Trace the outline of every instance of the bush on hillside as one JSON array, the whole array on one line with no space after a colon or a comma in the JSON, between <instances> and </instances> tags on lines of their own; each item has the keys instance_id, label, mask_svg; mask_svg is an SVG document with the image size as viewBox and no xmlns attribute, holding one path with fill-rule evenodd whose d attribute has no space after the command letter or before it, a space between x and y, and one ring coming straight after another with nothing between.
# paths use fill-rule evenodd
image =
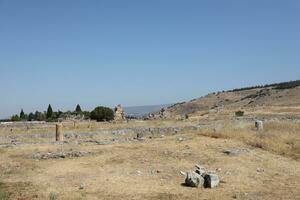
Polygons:
<instances>
[{"instance_id":1,"label":"bush on hillside","mask_svg":"<svg viewBox=\"0 0 300 200\"><path fill-rule=\"evenodd\" d=\"M260 85L249 87L239 88L231 90L228 90L228 92L235 92L247 90L254 89L270 87L274 87L274 89L279 89L277 90L284 89L289 89L294 88L300 86L300 80L296 80L296 81L283 82L279 83L269 84L264 85Z\"/></svg>"},{"instance_id":2,"label":"bush on hillside","mask_svg":"<svg viewBox=\"0 0 300 200\"><path fill-rule=\"evenodd\" d=\"M300 86L300 80L296 81L293 81L282 83L277 84L275 88L276 89L289 89L294 88Z\"/></svg>"},{"instance_id":3,"label":"bush on hillside","mask_svg":"<svg viewBox=\"0 0 300 200\"><path fill-rule=\"evenodd\" d=\"M244 111L237 111L236 113L235 111L235 116L239 117L244 116Z\"/></svg>"}]
</instances>

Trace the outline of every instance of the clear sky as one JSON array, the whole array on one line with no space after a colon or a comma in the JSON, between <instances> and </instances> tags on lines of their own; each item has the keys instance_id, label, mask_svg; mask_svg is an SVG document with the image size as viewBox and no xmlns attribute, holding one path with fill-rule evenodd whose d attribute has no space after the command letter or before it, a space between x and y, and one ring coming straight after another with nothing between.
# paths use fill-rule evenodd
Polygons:
<instances>
[{"instance_id":1,"label":"clear sky","mask_svg":"<svg viewBox=\"0 0 300 200\"><path fill-rule=\"evenodd\" d=\"M83 109L89 110L98 105L113 106L120 103L126 106L173 103L198 97L210 92L260 84L300 79L300 0L294 0L150 0L21 0L0 0L0 118L6 117L19 112L22 107L27 112L38 110L45 110L50 102L54 110L63 110L74 109L78 102Z\"/></svg>"}]
</instances>

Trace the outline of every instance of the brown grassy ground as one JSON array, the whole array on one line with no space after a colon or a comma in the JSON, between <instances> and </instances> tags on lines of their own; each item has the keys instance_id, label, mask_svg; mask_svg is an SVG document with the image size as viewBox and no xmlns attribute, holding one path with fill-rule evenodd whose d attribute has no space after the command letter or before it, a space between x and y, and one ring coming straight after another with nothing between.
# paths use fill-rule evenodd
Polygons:
<instances>
[{"instance_id":1,"label":"brown grassy ground","mask_svg":"<svg viewBox=\"0 0 300 200\"><path fill-rule=\"evenodd\" d=\"M193 125L203 124L198 131L190 131L172 136L160 137L143 141L116 142L109 145L97 145L93 143L84 142L77 144L73 143L61 145L50 143L51 138L32 138L20 137L28 134L41 133L54 133L55 124L40 125L27 128L23 126L10 128L0 128L0 136L16 136L22 142L44 141L46 144L26 144L9 147L0 146L0 200L13 199L157 199L245 199L249 200L260 199L300 199L300 124L298 119L299 107L284 107L265 107L244 110L246 115L241 118L234 117L235 110L226 109L216 112L197 113L190 116L189 121L138 121L119 124L86 122L80 123L64 122L64 132L74 133L91 132L102 130L107 130L137 127L160 127ZM190 188L183 186L184 178L178 172L191 170L195 164L200 164L211 170L222 169L218 172L222 181L218 188L212 189ZM73 158L42 160L38 161L31 158L36 152L46 152L67 151L71 150L92 152L92 154L81 158ZM95 135L88 138L81 138L83 142L90 139L100 141L118 138L134 137L130 135ZM260 132L255 131L253 118L265 118L264 130ZM228 156L222 152L228 149L240 149L240 154L236 156ZM83 183L84 189L79 188Z\"/></svg>"},{"instance_id":2,"label":"brown grassy ground","mask_svg":"<svg viewBox=\"0 0 300 200\"><path fill-rule=\"evenodd\" d=\"M15 199L168 199L282 199L300 199L300 163L294 159L269 152L261 148L257 148L242 141L223 138L214 138L202 136L203 132L198 133L189 133L161 138L151 139L141 142L123 143L103 146L99 145L83 144L79 145L65 144L63 150L79 150L92 152L94 154L85 157L69 159L45 160L37 161L29 157L36 152L61 151L61 146L46 144L17 146L13 148L1 148L0 167L0 197ZM218 172L222 181L219 187L214 189L189 188L182 185L184 178L178 173L182 170L187 171L192 169L195 164L200 164L211 170L222 169ZM227 149L238 149L242 152L236 156L225 155L222 151ZM277 126L270 124L266 126L267 132L280 131L281 126L285 130L284 125ZM236 129L223 128L229 132ZM79 189L80 184L84 184L84 189ZM294 129L299 130L296 124Z\"/></svg>"},{"instance_id":3,"label":"brown grassy ground","mask_svg":"<svg viewBox=\"0 0 300 200\"><path fill-rule=\"evenodd\" d=\"M221 123L223 125L215 125L220 128L214 128L214 130L210 128L204 129L200 131L200 134L211 137L216 138L222 138L233 139L238 140L246 144L254 147L263 149L274 153L292 158L298 160L300 159L300 123L295 122L291 121L284 121L268 122L264 123L264 130L258 132L254 127L252 122L248 123L236 121L234 122L226 121Z\"/></svg>"}]
</instances>

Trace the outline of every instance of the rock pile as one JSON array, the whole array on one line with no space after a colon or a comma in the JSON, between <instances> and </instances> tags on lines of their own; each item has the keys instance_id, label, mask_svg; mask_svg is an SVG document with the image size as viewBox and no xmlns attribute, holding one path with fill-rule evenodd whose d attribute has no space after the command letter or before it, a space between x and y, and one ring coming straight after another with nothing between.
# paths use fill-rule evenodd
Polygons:
<instances>
[{"instance_id":1,"label":"rock pile","mask_svg":"<svg viewBox=\"0 0 300 200\"><path fill-rule=\"evenodd\" d=\"M198 165L196 165L196 168L198 168L194 171L190 171L185 173L183 172L180 173L186 176L185 182L185 185L191 187L196 187L213 188L217 187L220 181L218 175L212 172L207 171L205 168Z\"/></svg>"},{"instance_id":2,"label":"rock pile","mask_svg":"<svg viewBox=\"0 0 300 200\"><path fill-rule=\"evenodd\" d=\"M136 139L140 141L143 141L145 139L143 133L137 133Z\"/></svg>"},{"instance_id":3,"label":"rock pile","mask_svg":"<svg viewBox=\"0 0 300 200\"><path fill-rule=\"evenodd\" d=\"M239 149L227 149L229 150L224 150L223 153L230 156L235 156L239 155L240 151Z\"/></svg>"},{"instance_id":4,"label":"rock pile","mask_svg":"<svg viewBox=\"0 0 300 200\"><path fill-rule=\"evenodd\" d=\"M115 109L115 116L114 120L117 121L123 121L127 118L125 118L125 114L124 110L120 104L116 106Z\"/></svg>"},{"instance_id":5,"label":"rock pile","mask_svg":"<svg viewBox=\"0 0 300 200\"><path fill-rule=\"evenodd\" d=\"M90 152L78 151L70 151L68 152L56 152L50 153L52 152L44 153L37 153L32 156L33 159L42 160L52 159L65 158L69 158L82 157L87 155L91 153Z\"/></svg>"}]
</instances>

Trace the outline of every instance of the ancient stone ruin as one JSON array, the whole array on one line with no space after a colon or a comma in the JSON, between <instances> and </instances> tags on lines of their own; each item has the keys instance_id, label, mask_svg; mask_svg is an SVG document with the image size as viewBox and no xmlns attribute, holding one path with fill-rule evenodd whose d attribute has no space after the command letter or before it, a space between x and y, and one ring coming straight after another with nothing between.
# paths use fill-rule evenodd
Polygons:
<instances>
[{"instance_id":1,"label":"ancient stone ruin","mask_svg":"<svg viewBox=\"0 0 300 200\"><path fill-rule=\"evenodd\" d=\"M148 117L150 118L148 119L170 119L172 116L170 112L164 108L163 108L158 112L154 113L150 113Z\"/></svg>"},{"instance_id":2,"label":"ancient stone ruin","mask_svg":"<svg viewBox=\"0 0 300 200\"><path fill-rule=\"evenodd\" d=\"M64 137L62 129L62 124L56 124L56 141L62 142L64 139Z\"/></svg>"},{"instance_id":3,"label":"ancient stone ruin","mask_svg":"<svg viewBox=\"0 0 300 200\"><path fill-rule=\"evenodd\" d=\"M117 121L122 121L126 120L125 115L125 114L124 110L120 104L116 106L115 109L115 115L114 120Z\"/></svg>"},{"instance_id":4,"label":"ancient stone ruin","mask_svg":"<svg viewBox=\"0 0 300 200\"><path fill-rule=\"evenodd\" d=\"M194 171L185 172L181 172L181 174L186 176L185 183L186 186L193 187L216 188L219 184L220 180L218 176L218 175L213 172L210 172L205 169L205 168L198 165L196 165L196 168L198 168Z\"/></svg>"}]
</instances>

